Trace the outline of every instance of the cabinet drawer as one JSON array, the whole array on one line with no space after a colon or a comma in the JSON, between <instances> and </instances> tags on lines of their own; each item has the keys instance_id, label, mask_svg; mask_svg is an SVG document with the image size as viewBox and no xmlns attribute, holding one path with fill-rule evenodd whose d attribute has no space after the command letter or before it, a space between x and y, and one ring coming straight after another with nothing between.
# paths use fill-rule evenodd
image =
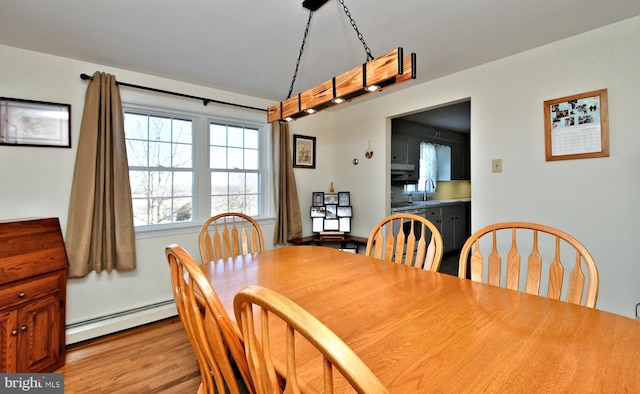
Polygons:
<instances>
[{"instance_id":1,"label":"cabinet drawer","mask_svg":"<svg viewBox=\"0 0 640 394\"><path fill-rule=\"evenodd\" d=\"M63 272L58 272L43 276L40 278L17 282L6 285L0 289L0 309L5 309L25 302L29 302L43 295L56 292L60 290L60 282Z\"/></svg>"}]
</instances>

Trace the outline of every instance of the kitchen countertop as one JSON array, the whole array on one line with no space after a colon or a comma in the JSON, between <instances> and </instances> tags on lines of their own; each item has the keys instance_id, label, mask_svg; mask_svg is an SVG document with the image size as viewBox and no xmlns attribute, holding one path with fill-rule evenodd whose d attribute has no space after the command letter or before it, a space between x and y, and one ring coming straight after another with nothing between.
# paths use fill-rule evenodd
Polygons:
<instances>
[{"instance_id":1,"label":"kitchen countertop","mask_svg":"<svg viewBox=\"0 0 640 394\"><path fill-rule=\"evenodd\" d=\"M448 205L469 202L471 201L471 198L460 198L456 199L445 199L422 201L414 201L410 203L405 201L403 202L396 202L391 204L391 208L392 210L400 208L416 208L437 206Z\"/></svg>"}]
</instances>

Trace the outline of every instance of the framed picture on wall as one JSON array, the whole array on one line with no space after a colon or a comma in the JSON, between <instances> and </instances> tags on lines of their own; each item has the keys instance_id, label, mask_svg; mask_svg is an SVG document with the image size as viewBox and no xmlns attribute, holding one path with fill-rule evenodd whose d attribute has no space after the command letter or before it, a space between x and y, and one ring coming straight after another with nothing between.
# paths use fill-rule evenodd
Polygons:
<instances>
[{"instance_id":1,"label":"framed picture on wall","mask_svg":"<svg viewBox=\"0 0 640 394\"><path fill-rule=\"evenodd\" d=\"M298 168L315 168L316 164L316 138L314 137L293 134L293 167Z\"/></svg>"},{"instance_id":2,"label":"framed picture on wall","mask_svg":"<svg viewBox=\"0 0 640 394\"><path fill-rule=\"evenodd\" d=\"M71 148L70 126L72 105L19 99L0 97L0 145L14 145Z\"/></svg>"},{"instance_id":3,"label":"framed picture on wall","mask_svg":"<svg viewBox=\"0 0 640 394\"><path fill-rule=\"evenodd\" d=\"M603 89L545 101L544 105L546 161L588 158L609 157L608 103L607 96L607 89Z\"/></svg>"}]
</instances>

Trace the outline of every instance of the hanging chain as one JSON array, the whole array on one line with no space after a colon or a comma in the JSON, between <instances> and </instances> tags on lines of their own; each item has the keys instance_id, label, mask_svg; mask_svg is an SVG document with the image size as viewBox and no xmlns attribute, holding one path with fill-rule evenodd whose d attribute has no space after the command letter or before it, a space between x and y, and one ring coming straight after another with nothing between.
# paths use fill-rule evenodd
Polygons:
<instances>
[{"instance_id":1,"label":"hanging chain","mask_svg":"<svg viewBox=\"0 0 640 394\"><path fill-rule=\"evenodd\" d=\"M295 81L297 77L299 66L304 49L305 44L309 31L309 29L313 13L313 11L310 11L308 20L304 33L302 44L299 51L299 55L297 59L295 70L287 98L290 98L292 93Z\"/></svg>"},{"instance_id":2,"label":"hanging chain","mask_svg":"<svg viewBox=\"0 0 640 394\"><path fill-rule=\"evenodd\" d=\"M308 34L311 21L313 15L313 11L310 11L308 21L304 33L302 44L300 48L293 77L287 97L290 98L293 91L293 88L296 80L301 59ZM373 60L374 58L369 47L367 45L362 34L360 32L346 5L344 4L344 0L338 0L343 7L346 16L349 18L351 26L352 26L357 34L358 38L362 43L366 53L367 61Z\"/></svg>"},{"instance_id":3,"label":"hanging chain","mask_svg":"<svg viewBox=\"0 0 640 394\"><path fill-rule=\"evenodd\" d=\"M353 27L357 34L358 39L360 40L364 47L367 57L367 61L373 60L374 58L371 53L370 49L367 45L362 34L360 32L346 5L344 4L344 0L339 0L339 2L343 7L346 16L349 18L351 26Z\"/></svg>"}]
</instances>

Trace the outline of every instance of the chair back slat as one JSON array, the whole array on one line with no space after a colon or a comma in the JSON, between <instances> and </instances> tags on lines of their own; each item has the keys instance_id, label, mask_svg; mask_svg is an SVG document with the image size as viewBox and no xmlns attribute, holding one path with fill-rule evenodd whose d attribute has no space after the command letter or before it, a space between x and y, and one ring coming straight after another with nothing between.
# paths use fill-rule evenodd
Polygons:
<instances>
[{"instance_id":1,"label":"chair back slat","mask_svg":"<svg viewBox=\"0 0 640 394\"><path fill-rule=\"evenodd\" d=\"M516 232L514 228L512 231L512 245L510 250L507 256L507 288L515 290L519 288L520 273L521 261L521 257L517 247L516 236Z\"/></svg>"},{"instance_id":2,"label":"chair back slat","mask_svg":"<svg viewBox=\"0 0 640 394\"><path fill-rule=\"evenodd\" d=\"M210 218L205 222L201 228L199 236L199 245L202 262L208 262L258 252L264 250L264 243L261 229L257 222L249 216L239 213L230 212L217 215Z\"/></svg>"},{"instance_id":3,"label":"chair back slat","mask_svg":"<svg viewBox=\"0 0 640 394\"><path fill-rule=\"evenodd\" d=\"M466 278L469 268L471 280L483 282L483 272L487 270L487 283L537 295L544 289L543 277L546 273L546 297L595 308L597 300L599 279L597 267L592 256L585 246L572 236L553 227L529 222L504 222L487 226L473 233L462 247L459 263L459 277ZM504 284L500 277L502 266L500 250L508 249L507 258L507 277ZM574 250L576 254L576 262L569 276L565 278L565 269L562 260L571 259ZM526 250L530 245L531 251L528 257L526 271L521 265L521 258L519 250ZM522 272L526 272L526 284L524 289L520 289L520 279ZM509 232L509 242L507 243L506 235L498 241L498 233ZM481 251L489 248L490 252L486 260ZM543 245L542 236L547 241L553 241ZM530 239L526 234L534 234ZM526 249L522 249L521 245L526 245ZM545 273L545 258L547 267Z\"/></svg>"},{"instance_id":4,"label":"chair back slat","mask_svg":"<svg viewBox=\"0 0 640 394\"><path fill-rule=\"evenodd\" d=\"M501 272L501 262L502 260L497 247L497 232L493 231L492 234L493 243L493 247L491 253L488 257L488 283L496 286L500 286Z\"/></svg>"},{"instance_id":5,"label":"chair back slat","mask_svg":"<svg viewBox=\"0 0 640 394\"><path fill-rule=\"evenodd\" d=\"M548 293L547 297L554 299L560 299L562 290L562 284L564 276L564 266L562 265L560 253L560 240L558 236L556 239L555 256L550 268L549 283L548 289Z\"/></svg>"},{"instance_id":6,"label":"chair back slat","mask_svg":"<svg viewBox=\"0 0 640 394\"><path fill-rule=\"evenodd\" d=\"M443 244L442 237L437 227L424 217L411 214L398 213L386 217L377 224L369 235L365 254L376 258L400 264L408 265L427 270L435 271L439 269L443 253Z\"/></svg>"},{"instance_id":7,"label":"chair back slat","mask_svg":"<svg viewBox=\"0 0 640 394\"><path fill-rule=\"evenodd\" d=\"M581 257L579 253L576 253L576 259L574 268L570 274L569 291L567 297L568 302L579 303L582 298L585 281L585 276L582 270L581 265Z\"/></svg>"},{"instance_id":8,"label":"chair back slat","mask_svg":"<svg viewBox=\"0 0 640 394\"><path fill-rule=\"evenodd\" d=\"M526 292L530 294L539 294L542 272L542 258L539 252L538 235L538 231L533 231L533 242L532 249L531 253L528 258L527 276L526 285Z\"/></svg>"}]
</instances>

